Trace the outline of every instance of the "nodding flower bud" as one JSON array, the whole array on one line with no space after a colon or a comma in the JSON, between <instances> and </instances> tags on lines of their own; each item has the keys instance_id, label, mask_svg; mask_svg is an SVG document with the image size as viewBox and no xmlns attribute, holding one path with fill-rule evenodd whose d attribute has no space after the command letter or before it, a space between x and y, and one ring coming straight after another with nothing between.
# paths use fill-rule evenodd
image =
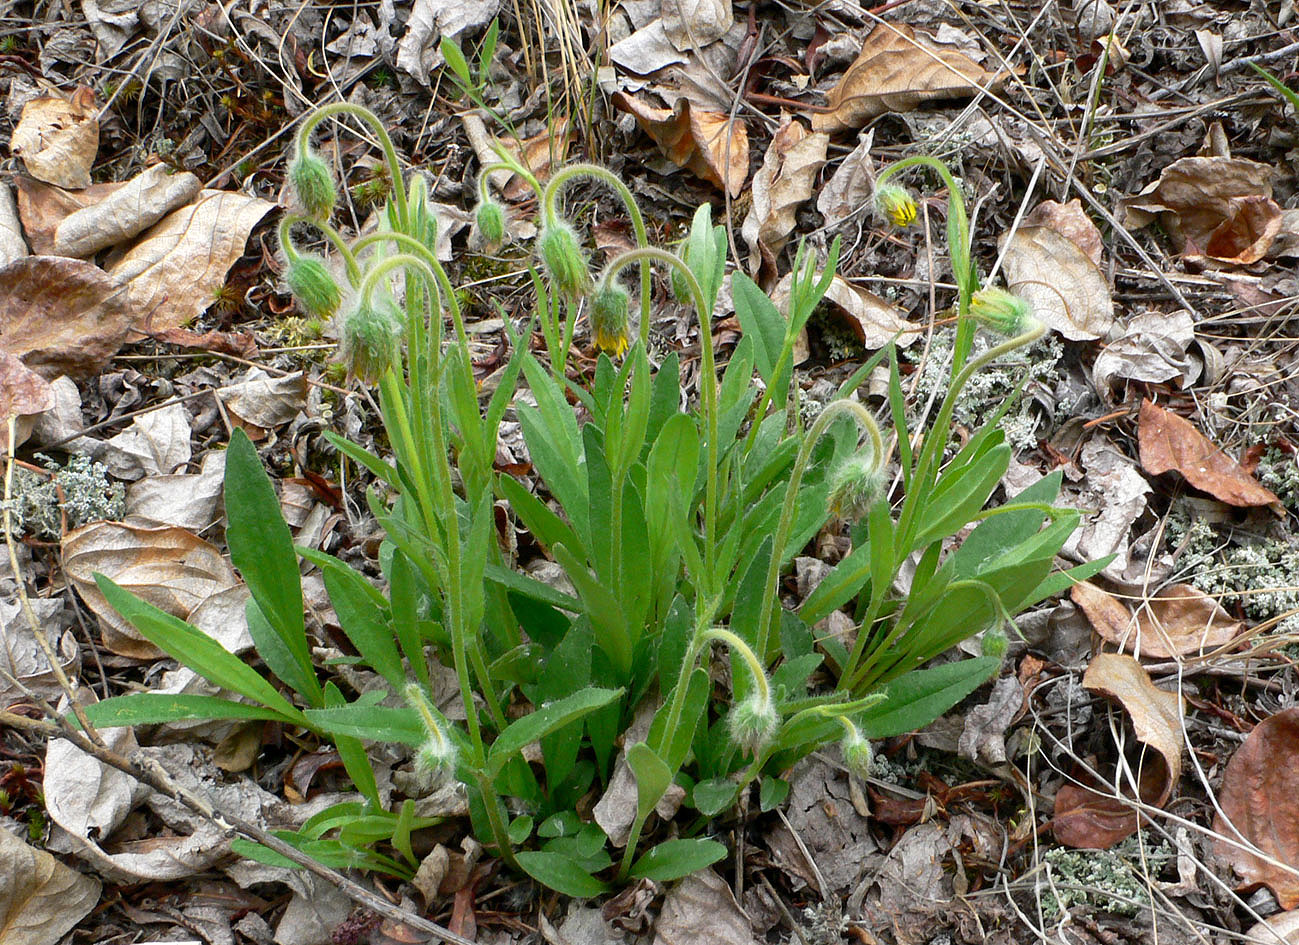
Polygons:
<instances>
[{"instance_id":1,"label":"nodding flower bud","mask_svg":"<svg viewBox=\"0 0 1299 945\"><path fill-rule=\"evenodd\" d=\"M830 514L839 521L857 521L866 515L871 507L883 494L885 486L885 471L871 449L850 455L830 474L830 488L827 503Z\"/></svg>"},{"instance_id":2,"label":"nodding flower bud","mask_svg":"<svg viewBox=\"0 0 1299 945\"><path fill-rule=\"evenodd\" d=\"M478 230L484 246L489 252L499 248L505 238L505 215L502 206L496 201L489 199L485 199L479 205L476 212L476 221Z\"/></svg>"},{"instance_id":3,"label":"nodding flower bud","mask_svg":"<svg viewBox=\"0 0 1299 945\"><path fill-rule=\"evenodd\" d=\"M779 714L769 692L765 693L756 690L732 708L728 721L728 728L731 739L739 746L756 756L767 747L775 736L779 726Z\"/></svg>"},{"instance_id":4,"label":"nodding flower bud","mask_svg":"<svg viewBox=\"0 0 1299 945\"><path fill-rule=\"evenodd\" d=\"M538 238L538 251L544 266L556 290L571 301L575 301L588 293L591 287L591 276L586 255L580 246L576 234L571 226L563 220L554 219L547 223Z\"/></svg>"},{"instance_id":5,"label":"nodding flower bud","mask_svg":"<svg viewBox=\"0 0 1299 945\"><path fill-rule=\"evenodd\" d=\"M591 299L589 317L594 343L598 349L615 357L621 356L627 350L629 343L629 317L630 300L628 292L611 279L602 279Z\"/></svg>"},{"instance_id":6,"label":"nodding flower bud","mask_svg":"<svg viewBox=\"0 0 1299 945\"><path fill-rule=\"evenodd\" d=\"M1005 656L1008 649L1009 642L1003 626L999 623L986 629L981 636L981 652L983 656L990 657L1000 660Z\"/></svg>"},{"instance_id":7,"label":"nodding flower bud","mask_svg":"<svg viewBox=\"0 0 1299 945\"><path fill-rule=\"evenodd\" d=\"M392 301L387 299L374 303L360 302L345 315L341 329L340 359L347 365L350 374L366 383L375 384L398 360L403 329L401 319Z\"/></svg>"},{"instance_id":8,"label":"nodding flower bud","mask_svg":"<svg viewBox=\"0 0 1299 945\"><path fill-rule=\"evenodd\" d=\"M438 785L454 775L457 758L456 746L442 732L435 736L431 737L418 748L414 757L415 768L422 774Z\"/></svg>"},{"instance_id":9,"label":"nodding flower bud","mask_svg":"<svg viewBox=\"0 0 1299 945\"><path fill-rule=\"evenodd\" d=\"M318 256L302 255L291 260L285 272L285 282L294 298L305 313L311 316L324 319L333 317L341 303L341 289L329 271L324 260Z\"/></svg>"},{"instance_id":10,"label":"nodding flower bud","mask_svg":"<svg viewBox=\"0 0 1299 945\"><path fill-rule=\"evenodd\" d=\"M915 200L906 188L895 184L882 184L876 188L874 195L875 209L896 227L908 227L917 217L917 206Z\"/></svg>"},{"instance_id":11,"label":"nodding flower bud","mask_svg":"<svg viewBox=\"0 0 1299 945\"><path fill-rule=\"evenodd\" d=\"M870 777L873 758L873 752L869 740L865 739L858 728L850 722L847 722L845 735L840 744L841 752L845 766L854 774L862 778Z\"/></svg>"},{"instance_id":12,"label":"nodding flower bud","mask_svg":"<svg viewBox=\"0 0 1299 945\"><path fill-rule=\"evenodd\" d=\"M314 220L327 221L333 211L336 201L336 189L332 174L326 162L309 147L303 147L289 165L288 179L292 194L306 216Z\"/></svg>"},{"instance_id":13,"label":"nodding flower bud","mask_svg":"<svg viewBox=\"0 0 1299 945\"><path fill-rule=\"evenodd\" d=\"M1036 322L1032 315L1029 303L1022 298L999 288L987 287L974 293L970 300L969 315L982 325L1005 336L1015 337L1026 333Z\"/></svg>"}]
</instances>

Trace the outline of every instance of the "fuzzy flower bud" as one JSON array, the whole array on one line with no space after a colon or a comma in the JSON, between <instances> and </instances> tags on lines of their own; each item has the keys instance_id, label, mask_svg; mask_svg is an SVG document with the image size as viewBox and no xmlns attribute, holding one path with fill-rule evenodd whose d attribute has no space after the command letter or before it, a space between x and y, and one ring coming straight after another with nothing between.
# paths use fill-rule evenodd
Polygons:
<instances>
[{"instance_id":1,"label":"fuzzy flower bud","mask_svg":"<svg viewBox=\"0 0 1299 945\"><path fill-rule=\"evenodd\" d=\"M904 187L893 184L884 184L877 187L874 194L874 204L877 211L896 227L908 227L917 217L917 206L913 197Z\"/></svg>"},{"instance_id":2,"label":"fuzzy flower bud","mask_svg":"<svg viewBox=\"0 0 1299 945\"><path fill-rule=\"evenodd\" d=\"M324 160L308 147L303 147L289 165L288 179L292 194L306 216L312 219L322 221L328 220L336 204L336 191L332 173Z\"/></svg>"},{"instance_id":3,"label":"fuzzy flower bud","mask_svg":"<svg viewBox=\"0 0 1299 945\"><path fill-rule=\"evenodd\" d=\"M442 733L437 736L431 737L418 748L414 757L415 770L435 784L439 784L454 776L457 759L457 752L454 744Z\"/></svg>"},{"instance_id":4,"label":"fuzzy flower bud","mask_svg":"<svg viewBox=\"0 0 1299 945\"><path fill-rule=\"evenodd\" d=\"M779 714L769 694L765 697L756 690L732 708L728 719L728 727L731 738L737 745L756 756L768 745L775 736L779 726Z\"/></svg>"},{"instance_id":5,"label":"fuzzy flower bud","mask_svg":"<svg viewBox=\"0 0 1299 945\"><path fill-rule=\"evenodd\" d=\"M848 722L848 730L841 742L841 752L845 766L854 774L862 778L870 777L873 758L873 752L869 740L865 739L858 728Z\"/></svg>"},{"instance_id":6,"label":"fuzzy flower bud","mask_svg":"<svg viewBox=\"0 0 1299 945\"><path fill-rule=\"evenodd\" d=\"M591 285L591 276L587 258L572 227L562 220L553 220L545 226L538 238L538 251L544 266L555 288L562 295L574 301L589 293Z\"/></svg>"},{"instance_id":7,"label":"fuzzy flower bud","mask_svg":"<svg viewBox=\"0 0 1299 945\"><path fill-rule=\"evenodd\" d=\"M321 257L304 255L291 260L285 272L285 282L294 298L305 313L311 316L325 319L333 317L341 303L341 290Z\"/></svg>"},{"instance_id":8,"label":"fuzzy flower bud","mask_svg":"<svg viewBox=\"0 0 1299 945\"><path fill-rule=\"evenodd\" d=\"M867 515L871 506L882 496L885 486L885 471L878 463L872 451L862 451L847 457L831 474L827 504L831 515L841 521L856 521Z\"/></svg>"},{"instance_id":9,"label":"fuzzy flower bud","mask_svg":"<svg viewBox=\"0 0 1299 945\"><path fill-rule=\"evenodd\" d=\"M340 358L348 367L349 373L366 383L375 384L398 360L403 329L400 317L390 299L367 305L361 301L344 316L341 332Z\"/></svg>"},{"instance_id":10,"label":"fuzzy flower bud","mask_svg":"<svg viewBox=\"0 0 1299 945\"><path fill-rule=\"evenodd\" d=\"M1029 303L1020 297L999 288L987 287L975 292L971 298L969 312L970 316L984 326L1005 336L1014 337L1025 333L1032 325L1034 321Z\"/></svg>"},{"instance_id":11,"label":"fuzzy flower bud","mask_svg":"<svg viewBox=\"0 0 1299 945\"><path fill-rule=\"evenodd\" d=\"M494 251L503 243L505 235L505 215L502 206L494 200L486 199L479 204L476 213L476 220L478 231L485 247L489 251Z\"/></svg>"},{"instance_id":12,"label":"fuzzy flower bud","mask_svg":"<svg viewBox=\"0 0 1299 945\"><path fill-rule=\"evenodd\" d=\"M629 323L628 316L630 304L629 294L613 280L602 280L592 297L589 317L594 343L598 349L615 357L621 356L627 350L629 343Z\"/></svg>"},{"instance_id":13,"label":"fuzzy flower bud","mask_svg":"<svg viewBox=\"0 0 1299 945\"><path fill-rule=\"evenodd\" d=\"M983 633L981 639L981 652L983 656L990 657L1000 660L1004 657L1008 649L1008 638L1002 625L998 624L986 629Z\"/></svg>"}]
</instances>

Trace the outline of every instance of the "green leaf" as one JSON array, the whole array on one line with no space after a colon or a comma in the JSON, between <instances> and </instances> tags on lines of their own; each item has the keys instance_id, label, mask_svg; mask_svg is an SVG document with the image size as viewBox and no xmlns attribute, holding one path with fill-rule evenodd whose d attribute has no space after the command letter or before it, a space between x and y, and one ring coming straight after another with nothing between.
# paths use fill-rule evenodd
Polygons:
<instances>
[{"instance_id":1,"label":"green leaf","mask_svg":"<svg viewBox=\"0 0 1299 945\"><path fill-rule=\"evenodd\" d=\"M765 813L780 807L785 801L789 795L791 786L789 782L783 779L769 776L762 778L759 791L760 809Z\"/></svg>"},{"instance_id":2,"label":"green leaf","mask_svg":"<svg viewBox=\"0 0 1299 945\"><path fill-rule=\"evenodd\" d=\"M989 657L979 657L910 672L888 683L886 688L887 698L876 707L868 710L857 719L864 736L874 739L896 736L922 728L930 724L989 678L1001 665L1000 660Z\"/></svg>"},{"instance_id":3,"label":"green leaf","mask_svg":"<svg viewBox=\"0 0 1299 945\"><path fill-rule=\"evenodd\" d=\"M724 858L728 852L726 846L714 840L705 838L677 839L665 841L650 849L633 864L629 874L636 879L649 879L656 882L669 882L702 870Z\"/></svg>"},{"instance_id":4,"label":"green leaf","mask_svg":"<svg viewBox=\"0 0 1299 945\"><path fill-rule=\"evenodd\" d=\"M227 540L232 562L238 568L259 606L304 673L311 673L311 657L305 633L301 581L297 556L274 489L249 438L240 428L232 434L226 456L225 487L227 518Z\"/></svg>"},{"instance_id":5,"label":"green leaf","mask_svg":"<svg viewBox=\"0 0 1299 945\"><path fill-rule=\"evenodd\" d=\"M109 698L85 708L85 714L93 726L107 728L194 720L237 719L299 723L265 707L210 696L148 692L143 692ZM75 721L75 716L69 714L69 718Z\"/></svg>"},{"instance_id":6,"label":"green leaf","mask_svg":"<svg viewBox=\"0 0 1299 945\"><path fill-rule=\"evenodd\" d=\"M591 898L607 892L610 888L608 884L597 879L575 862L562 854L546 851L523 851L515 855L520 867L539 883L562 894L576 898Z\"/></svg>"},{"instance_id":7,"label":"green leaf","mask_svg":"<svg viewBox=\"0 0 1299 945\"><path fill-rule=\"evenodd\" d=\"M351 736L376 741L396 741L415 746L422 745L428 736L417 714L409 708L398 708L354 703L343 707L305 710L304 715L320 730L333 735Z\"/></svg>"},{"instance_id":8,"label":"green leaf","mask_svg":"<svg viewBox=\"0 0 1299 945\"><path fill-rule=\"evenodd\" d=\"M324 431L324 435L329 443L346 456L373 474L377 479L394 488L402 488L402 481L396 467L388 463L351 441L331 431Z\"/></svg>"},{"instance_id":9,"label":"green leaf","mask_svg":"<svg viewBox=\"0 0 1299 945\"><path fill-rule=\"evenodd\" d=\"M659 756L645 742L637 742L626 750L626 761L636 779L638 802L638 818L642 820L652 811L672 783L673 773Z\"/></svg>"},{"instance_id":10,"label":"green leaf","mask_svg":"<svg viewBox=\"0 0 1299 945\"><path fill-rule=\"evenodd\" d=\"M772 384L775 369L785 338L787 321L764 291L744 273L737 271L732 274L732 290L736 313L744 335L753 338L755 358L759 372L766 384ZM780 391L773 391L773 400L779 404L784 398Z\"/></svg>"},{"instance_id":11,"label":"green leaf","mask_svg":"<svg viewBox=\"0 0 1299 945\"><path fill-rule=\"evenodd\" d=\"M563 566L566 575L576 588L583 603L582 612L587 614L597 632L597 644L607 654L622 678L626 679L632 670L633 647L630 631L619 600L612 591L591 574L584 562L564 545L557 545L552 550L555 560Z\"/></svg>"},{"instance_id":12,"label":"green leaf","mask_svg":"<svg viewBox=\"0 0 1299 945\"><path fill-rule=\"evenodd\" d=\"M979 457L964 468L947 471L934 489L927 503L919 529L910 550L923 547L934 541L954 534L971 520L984 506L1005 473L1011 457L1011 449L1004 444L1000 444Z\"/></svg>"},{"instance_id":13,"label":"green leaf","mask_svg":"<svg viewBox=\"0 0 1299 945\"><path fill-rule=\"evenodd\" d=\"M249 632L257 652L269 670L295 690L312 708L324 705L322 691L314 669L310 667L304 670L281 636L274 629L255 599L250 597L245 603L245 614Z\"/></svg>"},{"instance_id":14,"label":"green leaf","mask_svg":"<svg viewBox=\"0 0 1299 945\"><path fill-rule=\"evenodd\" d=\"M395 640L395 635L385 619L388 603L379 591L351 567L331 555L314 552L308 557L321 568L328 595L338 617L340 627L368 665L377 672L397 691L407 682L406 673Z\"/></svg>"},{"instance_id":15,"label":"green leaf","mask_svg":"<svg viewBox=\"0 0 1299 945\"><path fill-rule=\"evenodd\" d=\"M382 806L378 791L376 776L365 749L360 740L349 736L335 734L334 743L345 768L355 787L377 809ZM327 707L341 707L347 704L345 698L334 682L330 680L324 688L324 696Z\"/></svg>"},{"instance_id":16,"label":"green leaf","mask_svg":"<svg viewBox=\"0 0 1299 945\"><path fill-rule=\"evenodd\" d=\"M475 87L466 58L458 43L448 37L443 36L440 43L440 49L445 60L457 79L463 90L468 91Z\"/></svg>"},{"instance_id":17,"label":"green leaf","mask_svg":"<svg viewBox=\"0 0 1299 945\"><path fill-rule=\"evenodd\" d=\"M727 778L716 778L696 783L692 794L694 806L705 816L714 816L728 809L735 801L738 795L739 785Z\"/></svg>"},{"instance_id":18,"label":"green leaf","mask_svg":"<svg viewBox=\"0 0 1299 945\"><path fill-rule=\"evenodd\" d=\"M98 588L110 604L146 638L172 657L213 683L253 700L291 720L302 720L302 714L269 683L245 662L195 627L133 595L103 575L98 573L94 575Z\"/></svg>"},{"instance_id":19,"label":"green leaf","mask_svg":"<svg viewBox=\"0 0 1299 945\"><path fill-rule=\"evenodd\" d=\"M518 754L523 748L564 725L612 702L621 696L624 690L592 687L548 705L544 705L506 727L489 749L487 761L488 776L494 779L508 760Z\"/></svg>"}]
</instances>

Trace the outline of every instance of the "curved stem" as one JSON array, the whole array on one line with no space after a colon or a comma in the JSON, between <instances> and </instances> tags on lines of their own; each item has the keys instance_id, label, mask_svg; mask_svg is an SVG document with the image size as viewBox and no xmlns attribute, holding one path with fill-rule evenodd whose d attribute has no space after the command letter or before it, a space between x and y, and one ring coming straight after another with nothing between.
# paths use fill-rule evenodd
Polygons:
<instances>
[{"instance_id":1,"label":"curved stem","mask_svg":"<svg viewBox=\"0 0 1299 945\"><path fill-rule=\"evenodd\" d=\"M556 204L559 193L566 184L576 179L583 178L595 180L605 184L616 192L627 208L636 238L638 250L650 248L647 231L642 214L633 194L624 182L615 174L600 165L586 163L569 164L552 176L542 193L541 201L545 220L549 222L558 218ZM648 348L649 325L651 310L651 280L650 263L647 259L642 261L640 275L641 322L640 333L642 344Z\"/></svg>"},{"instance_id":2,"label":"curved stem","mask_svg":"<svg viewBox=\"0 0 1299 945\"><path fill-rule=\"evenodd\" d=\"M834 420L845 414L851 415L870 437L876 472L884 461L885 452L878 426L866 408L857 401L844 398L834 401L827 405L804 437L793 466L774 540L765 582L758 624L758 649L761 659L767 661L770 636L770 626L777 597L776 585L789 534L792 529L797 495L812 449Z\"/></svg>"},{"instance_id":3,"label":"curved stem","mask_svg":"<svg viewBox=\"0 0 1299 945\"><path fill-rule=\"evenodd\" d=\"M353 248L357 253L371 245L382 242L394 242L422 261L433 276L433 282L452 317L457 334L457 340L468 355L469 345L458 298L444 268L433 252L420 240L407 234L394 231L385 231L368 235L356 241Z\"/></svg>"},{"instance_id":4,"label":"curved stem","mask_svg":"<svg viewBox=\"0 0 1299 945\"><path fill-rule=\"evenodd\" d=\"M718 628L712 628L703 632L703 644L715 641L725 643L733 654L740 656L748 667L760 699L765 703L771 699L769 682L764 668L755 653L743 639L731 631Z\"/></svg>"},{"instance_id":5,"label":"curved stem","mask_svg":"<svg viewBox=\"0 0 1299 945\"><path fill-rule=\"evenodd\" d=\"M543 193L543 187L534 175L519 163L503 160L485 166L480 169L478 180L478 185L481 199L485 201L493 199L489 189L489 175L497 171L506 171L517 175L527 183L540 201Z\"/></svg>"},{"instance_id":6,"label":"curved stem","mask_svg":"<svg viewBox=\"0 0 1299 945\"><path fill-rule=\"evenodd\" d=\"M278 234L281 245L290 263L298 261L300 256L292 241L291 232L292 226L302 223L309 224L318 230L339 253L345 262L350 283L354 288L360 283L361 273L355 254L337 230L327 223L302 216L293 216L287 215L281 219L278 228Z\"/></svg>"},{"instance_id":7,"label":"curved stem","mask_svg":"<svg viewBox=\"0 0 1299 945\"><path fill-rule=\"evenodd\" d=\"M345 102L336 102L318 109L305 119L299 131L297 143L300 150L305 150L308 146L311 133L318 124L325 119L340 114L349 114L369 125L376 135L384 152L393 184L398 216L404 228L409 225L409 211L401 167L395 147L386 129L375 114L364 107Z\"/></svg>"},{"instance_id":8,"label":"curved stem","mask_svg":"<svg viewBox=\"0 0 1299 945\"><path fill-rule=\"evenodd\" d=\"M642 247L624 252L610 261L600 281L612 280L623 267L641 261L643 284L648 265L654 261L670 266L682 275L694 303L699 321L702 365L701 396L707 428L707 477L705 499L705 529L704 560L709 593L714 593L714 565L718 498L718 466L719 444L716 370L711 329L711 312L705 301L703 290L691 269L678 256L658 248ZM642 324L642 343L646 331Z\"/></svg>"}]
</instances>

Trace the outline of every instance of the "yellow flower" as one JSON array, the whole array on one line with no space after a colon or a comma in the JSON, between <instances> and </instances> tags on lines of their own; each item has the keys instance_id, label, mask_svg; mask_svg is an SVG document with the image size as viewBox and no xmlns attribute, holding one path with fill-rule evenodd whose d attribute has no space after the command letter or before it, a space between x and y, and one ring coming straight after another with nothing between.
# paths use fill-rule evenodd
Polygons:
<instances>
[{"instance_id":1,"label":"yellow flower","mask_svg":"<svg viewBox=\"0 0 1299 945\"><path fill-rule=\"evenodd\" d=\"M625 354L629 344L629 295L623 288L611 282L602 282L592 297L589 317L595 346L615 358Z\"/></svg>"},{"instance_id":2,"label":"yellow flower","mask_svg":"<svg viewBox=\"0 0 1299 945\"><path fill-rule=\"evenodd\" d=\"M876 209L894 225L898 227L906 227L916 220L917 206L914 199L906 189L900 186L891 184L883 184L876 188L874 199Z\"/></svg>"}]
</instances>

